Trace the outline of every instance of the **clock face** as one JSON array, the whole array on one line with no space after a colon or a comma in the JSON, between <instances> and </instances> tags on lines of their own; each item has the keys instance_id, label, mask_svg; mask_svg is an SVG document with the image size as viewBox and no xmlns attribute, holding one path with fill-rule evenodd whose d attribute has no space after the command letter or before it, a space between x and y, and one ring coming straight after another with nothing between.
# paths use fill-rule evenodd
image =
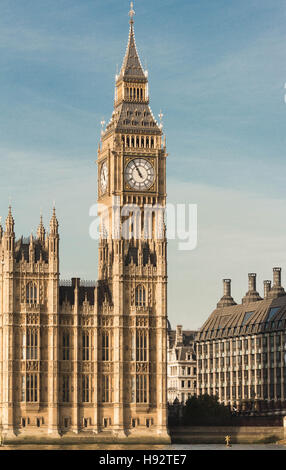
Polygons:
<instances>
[{"instance_id":1,"label":"clock face","mask_svg":"<svg viewBox=\"0 0 286 470\"><path fill-rule=\"evenodd\" d=\"M137 158L130 161L126 167L125 172L125 181L129 184L131 188L141 191L145 191L151 187L155 180L155 174L154 169L151 163L145 159L141 158Z\"/></svg>"},{"instance_id":2,"label":"clock face","mask_svg":"<svg viewBox=\"0 0 286 470\"><path fill-rule=\"evenodd\" d=\"M104 162L101 167L100 179L101 191L103 193L105 193L107 189L108 181L108 169L107 162Z\"/></svg>"}]
</instances>

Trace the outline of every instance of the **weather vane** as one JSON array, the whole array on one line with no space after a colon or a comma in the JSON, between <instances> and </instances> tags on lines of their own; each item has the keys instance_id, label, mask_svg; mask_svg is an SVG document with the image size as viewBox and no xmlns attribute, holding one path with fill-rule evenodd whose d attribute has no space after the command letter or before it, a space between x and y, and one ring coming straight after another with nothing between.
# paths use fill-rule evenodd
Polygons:
<instances>
[{"instance_id":1,"label":"weather vane","mask_svg":"<svg viewBox=\"0 0 286 470\"><path fill-rule=\"evenodd\" d=\"M134 5L133 1L131 1L130 8L129 17L130 15L130 22L132 23L134 22L133 17L135 16Z\"/></svg>"}]
</instances>

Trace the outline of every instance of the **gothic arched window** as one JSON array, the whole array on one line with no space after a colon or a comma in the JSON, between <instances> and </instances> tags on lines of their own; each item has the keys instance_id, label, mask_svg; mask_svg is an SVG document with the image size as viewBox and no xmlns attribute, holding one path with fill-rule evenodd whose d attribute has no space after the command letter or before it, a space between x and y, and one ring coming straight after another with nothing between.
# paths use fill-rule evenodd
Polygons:
<instances>
[{"instance_id":1,"label":"gothic arched window","mask_svg":"<svg viewBox=\"0 0 286 470\"><path fill-rule=\"evenodd\" d=\"M136 333L136 361L139 362L146 362L148 357L147 353L148 349L147 336L148 334L146 330L137 330Z\"/></svg>"},{"instance_id":2,"label":"gothic arched window","mask_svg":"<svg viewBox=\"0 0 286 470\"><path fill-rule=\"evenodd\" d=\"M70 336L69 332L64 331L62 334L62 360L70 360Z\"/></svg>"},{"instance_id":3,"label":"gothic arched window","mask_svg":"<svg viewBox=\"0 0 286 470\"><path fill-rule=\"evenodd\" d=\"M107 331L103 331L102 336L102 361L110 361L112 360L111 353L111 337L109 332Z\"/></svg>"},{"instance_id":4,"label":"gothic arched window","mask_svg":"<svg viewBox=\"0 0 286 470\"><path fill-rule=\"evenodd\" d=\"M146 305L146 291L144 286L140 285L138 286L137 287L135 293L135 305L141 307L145 307Z\"/></svg>"},{"instance_id":5,"label":"gothic arched window","mask_svg":"<svg viewBox=\"0 0 286 470\"><path fill-rule=\"evenodd\" d=\"M89 361L90 359L90 334L88 331L84 331L82 334L82 360L85 361Z\"/></svg>"},{"instance_id":6,"label":"gothic arched window","mask_svg":"<svg viewBox=\"0 0 286 470\"><path fill-rule=\"evenodd\" d=\"M26 287L26 303L29 304L37 304L37 287L36 283L33 282L29 282Z\"/></svg>"}]
</instances>

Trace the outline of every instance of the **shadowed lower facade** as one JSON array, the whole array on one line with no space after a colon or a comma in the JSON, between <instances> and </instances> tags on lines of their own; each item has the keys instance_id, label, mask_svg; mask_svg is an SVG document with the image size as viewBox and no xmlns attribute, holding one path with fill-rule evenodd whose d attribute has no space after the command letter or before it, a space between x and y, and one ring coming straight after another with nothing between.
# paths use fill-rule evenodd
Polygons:
<instances>
[{"instance_id":1,"label":"shadowed lower facade","mask_svg":"<svg viewBox=\"0 0 286 470\"><path fill-rule=\"evenodd\" d=\"M131 437L161 442L169 441L167 429L167 245L164 225L164 236L156 238L155 221L151 222L151 236L148 240L142 230L139 239L134 238L131 230L128 238L121 236L114 238L108 228L112 224L112 220L102 221L99 248L98 282L94 283L82 283L76 277L70 281L60 282L59 224L54 209L47 234L41 220L36 237L15 239L13 212L10 207L5 228L0 230L0 421L2 433L7 436L27 436L94 435L99 440L109 435L117 439ZM149 105L148 77L141 64L136 47L134 29L134 11L131 7L129 40L121 71L117 77L114 110L111 120L103 131L98 151L98 201L106 206L111 215L112 200L116 196L120 209L127 204L136 204L143 218L146 205L151 208L158 204L165 208L166 198L166 149L162 139L162 129L154 118ZM123 226L123 219L119 219L119 227Z\"/></svg>"}]
</instances>

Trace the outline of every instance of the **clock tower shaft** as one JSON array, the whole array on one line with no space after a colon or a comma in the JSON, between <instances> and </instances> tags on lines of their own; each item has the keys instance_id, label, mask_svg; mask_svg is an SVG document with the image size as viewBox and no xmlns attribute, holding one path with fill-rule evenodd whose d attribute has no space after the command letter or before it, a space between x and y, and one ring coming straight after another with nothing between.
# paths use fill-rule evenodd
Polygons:
<instances>
[{"instance_id":1,"label":"clock tower shaft","mask_svg":"<svg viewBox=\"0 0 286 470\"><path fill-rule=\"evenodd\" d=\"M167 245L163 213L166 203L166 148L161 126L156 121L149 106L148 74L143 70L136 47L132 3L130 14L130 29L126 53L120 73L116 77L114 109L110 122L103 131L98 151L98 197L101 219L101 238L99 243L98 292L97 300L98 322L98 414L99 426L108 427L116 434L148 436L152 433L164 440L168 439L167 424ZM147 219L149 230L146 230Z\"/></svg>"}]
</instances>

